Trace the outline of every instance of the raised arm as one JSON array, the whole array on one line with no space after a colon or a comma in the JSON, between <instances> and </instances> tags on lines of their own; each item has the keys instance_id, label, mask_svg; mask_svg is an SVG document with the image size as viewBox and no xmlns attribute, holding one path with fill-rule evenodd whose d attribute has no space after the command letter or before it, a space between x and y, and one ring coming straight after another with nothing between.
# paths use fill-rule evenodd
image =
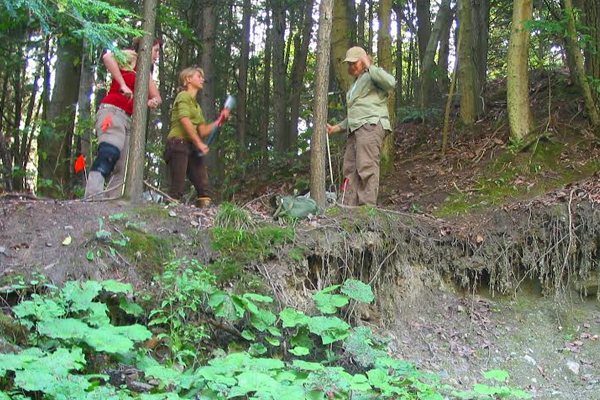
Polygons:
<instances>
[{"instance_id":1,"label":"raised arm","mask_svg":"<svg viewBox=\"0 0 600 400\"><path fill-rule=\"evenodd\" d=\"M120 86L120 90L127 96L133 95L132 90L126 84L120 71L123 66L119 65L112 52L108 52L103 55L102 59L105 66L112 76L117 82ZM128 60L128 65L125 67L134 68L137 54L131 50L123 50Z\"/></svg>"}]
</instances>

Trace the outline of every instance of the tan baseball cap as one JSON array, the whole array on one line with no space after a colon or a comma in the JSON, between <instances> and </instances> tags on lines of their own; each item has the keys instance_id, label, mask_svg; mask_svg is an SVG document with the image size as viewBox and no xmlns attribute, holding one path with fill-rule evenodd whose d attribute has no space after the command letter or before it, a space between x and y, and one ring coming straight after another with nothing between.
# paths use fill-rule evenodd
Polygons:
<instances>
[{"instance_id":1,"label":"tan baseball cap","mask_svg":"<svg viewBox=\"0 0 600 400\"><path fill-rule=\"evenodd\" d=\"M342 61L343 63L348 62L352 63L358 61L361 56L366 55L366 53L364 49L358 46L354 46L347 50L346 54L346 58Z\"/></svg>"}]
</instances>

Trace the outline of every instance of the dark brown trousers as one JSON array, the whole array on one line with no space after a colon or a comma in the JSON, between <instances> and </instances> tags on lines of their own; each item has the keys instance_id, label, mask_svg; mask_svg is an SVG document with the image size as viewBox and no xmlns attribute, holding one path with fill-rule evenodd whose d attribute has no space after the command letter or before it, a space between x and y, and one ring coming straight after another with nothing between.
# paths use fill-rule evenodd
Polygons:
<instances>
[{"instance_id":1,"label":"dark brown trousers","mask_svg":"<svg viewBox=\"0 0 600 400\"><path fill-rule=\"evenodd\" d=\"M192 143L178 138L172 138L167 140L165 152L163 157L168 165L171 185L170 186L169 195L175 199L181 199L184 193L186 175L196 190L198 197L209 196L208 190L209 188L209 180L206 165L205 157L198 156L195 148Z\"/></svg>"}]
</instances>

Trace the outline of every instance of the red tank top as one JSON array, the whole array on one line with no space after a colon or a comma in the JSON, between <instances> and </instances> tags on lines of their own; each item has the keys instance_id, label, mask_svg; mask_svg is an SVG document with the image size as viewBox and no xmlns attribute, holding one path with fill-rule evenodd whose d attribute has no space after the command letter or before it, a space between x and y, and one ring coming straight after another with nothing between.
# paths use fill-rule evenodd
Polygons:
<instances>
[{"instance_id":1,"label":"red tank top","mask_svg":"<svg viewBox=\"0 0 600 400\"><path fill-rule=\"evenodd\" d=\"M101 104L109 104L120 108L130 115L133 113L133 96L129 97L120 92L120 85L113 77L108 93L101 102ZM119 69L127 86L135 93L135 87L136 71L125 70Z\"/></svg>"}]
</instances>

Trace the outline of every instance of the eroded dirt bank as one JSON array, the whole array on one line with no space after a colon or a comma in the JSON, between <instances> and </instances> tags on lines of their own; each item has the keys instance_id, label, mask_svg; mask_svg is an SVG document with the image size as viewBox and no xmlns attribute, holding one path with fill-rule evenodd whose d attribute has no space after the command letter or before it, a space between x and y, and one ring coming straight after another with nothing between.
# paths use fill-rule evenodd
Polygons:
<instances>
[{"instance_id":1,"label":"eroded dirt bank","mask_svg":"<svg viewBox=\"0 0 600 400\"><path fill-rule=\"evenodd\" d=\"M391 350L422 368L437 373L452 382L470 388L486 370L501 368L511 373L511 385L524 387L539 399L600 399L600 311L597 300L598 277L599 209L573 189L553 202L529 202L459 223L414 215L367 209L332 209L322 218L296 224L294 240L273 247L266 256L243 260L247 270L259 272L282 305L293 305L307 310L310 293L351 276L373 285L377 300L372 307L349 310L347 317L357 323L371 325L392 339ZM184 256L208 263L224 256L210 244L214 209L201 211L186 207L166 208L152 204L137 206L103 203L36 201L8 201L0 203L0 277L3 281L16 274L42 273L58 284L70 279L122 279L143 288L166 260ZM118 245L124 237L130 238L128 247Z\"/></svg>"}]
</instances>

